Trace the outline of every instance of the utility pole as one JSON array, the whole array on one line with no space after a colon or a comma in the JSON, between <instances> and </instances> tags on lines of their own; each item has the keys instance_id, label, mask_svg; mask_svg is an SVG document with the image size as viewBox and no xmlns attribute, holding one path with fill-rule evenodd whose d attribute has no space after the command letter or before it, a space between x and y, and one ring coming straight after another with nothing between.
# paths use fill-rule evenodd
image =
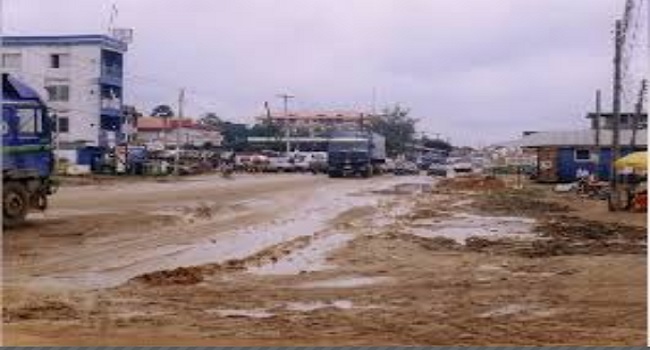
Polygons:
<instances>
[{"instance_id":1,"label":"utility pole","mask_svg":"<svg viewBox=\"0 0 650 350\"><path fill-rule=\"evenodd\" d=\"M372 92L372 114L374 118L376 115L376 89L377 88L373 87Z\"/></svg>"},{"instance_id":2,"label":"utility pole","mask_svg":"<svg viewBox=\"0 0 650 350\"><path fill-rule=\"evenodd\" d=\"M647 80L643 79L641 83L641 88L639 92L638 100L635 107L636 107L635 113L633 117L632 124L632 132L630 144L632 152L636 146L636 137L638 126L639 121L641 118L645 94L647 87Z\"/></svg>"},{"instance_id":3,"label":"utility pole","mask_svg":"<svg viewBox=\"0 0 650 350\"><path fill-rule=\"evenodd\" d=\"M55 174L59 174L60 163L59 159L60 143L60 121L56 110L52 110L53 112L51 119L54 121L55 130L54 131L55 138L54 147L54 170Z\"/></svg>"},{"instance_id":4,"label":"utility pole","mask_svg":"<svg viewBox=\"0 0 650 350\"><path fill-rule=\"evenodd\" d=\"M621 73L621 69L622 51L624 43L622 23L620 19L615 22L615 41L614 68L613 91L613 117L612 154L610 163L611 169L610 175L611 193L610 211L616 211L620 207L619 198L620 200L618 181L618 174L615 167L615 162L620 156L620 120L621 98L621 92L622 88L621 83L622 78Z\"/></svg>"},{"instance_id":5,"label":"utility pole","mask_svg":"<svg viewBox=\"0 0 650 350\"><path fill-rule=\"evenodd\" d=\"M595 150L596 154L595 161L595 167L594 171L597 177L599 173L599 167L601 152L601 90L596 90L595 113L594 121L595 131L595 146L596 144Z\"/></svg>"},{"instance_id":6,"label":"utility pole","mask_svg":"<svg viewBox=\"0 0 650 350\"><path fill-rule=\"evenodd\" d=\"M595 111L594 123L595 131L595 141L596 147L600 147L601 135L601 90L596 90Z\"/></svg>"},{"instance_id":7,"label":"utility pole","mask_svg":"<svg viewBox=\"0 0 650 350\"><path fill-rule=\"evenodd\" d=\"M180 156L180 148L181 138L180 131L181 123L183 115L183 107L185 95L185 89L181 88L179 92L178 105L178 121L175 132L176 136L176 148L174 164L174 173L177 178L179 174Z\"/></svg>"},{"instance_id":8,"label":"utility pole","mask_svg":"<svg viewBox=\"0 0 650 350\"><path fill-rule=\"evenodd\" d=\"M286 149L287 155L290 151L290 143L289 139L290 135L290 130L287 119L288 115L288 100L294 98L295 98L295 96L284 93L285 94L278 94L277 96L283 99L284 114L285 124L285 131Z\"/></svg>"}]
</instances>

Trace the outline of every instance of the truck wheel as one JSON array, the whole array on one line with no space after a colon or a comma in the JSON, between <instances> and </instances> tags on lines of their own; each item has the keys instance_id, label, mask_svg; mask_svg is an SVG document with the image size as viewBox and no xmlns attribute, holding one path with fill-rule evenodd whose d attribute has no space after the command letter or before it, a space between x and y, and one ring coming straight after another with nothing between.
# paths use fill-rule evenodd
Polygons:
<instances>
[{"instance_id":1,"label":"truck wheel","mask_svg":"<svg viewBox=\"0 0 650 350\"><path fill-rule=\"evenodd\" d=\"M335 171L330 171L329 170L328 175L331 178L335 178L339 177L339 173Z\"/></svg>"},{"instance_id":2,"label":"truck wheel","mask_svg":"<svg viewBox=\"0 0 650 350\"><path fill-rule=\"evenodd\" d=\"M3 194L3 226L8 227L14 227L24 222L26 216L29 208L29 201L26 189L22 184L13 182L4 183Z\"/></svg>"},{"instance_id":3,"label":"truck wheel","mask_svg":"<svg viewBox=\"0 0 650 350\"><path fill-rule=\"evenodd\" d=\"M368 168L362 171L362 176L363 178L367 178L371 177L373 173L371 168Z\"/></svg>"}]
</instances>

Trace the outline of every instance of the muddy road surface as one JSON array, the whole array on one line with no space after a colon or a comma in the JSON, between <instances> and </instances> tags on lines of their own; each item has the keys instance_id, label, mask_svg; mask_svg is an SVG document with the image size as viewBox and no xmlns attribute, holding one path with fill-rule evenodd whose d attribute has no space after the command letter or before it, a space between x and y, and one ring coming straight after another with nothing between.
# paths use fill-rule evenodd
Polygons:
<instances>
[{"instance_id":1,"label":"muddy road surface","mask_svg":"<svg viewBox=\"0 0 650 350\"><path fill-rule=\"evenodd\" d=\"M3 337L4 344L49 345L473 345L645 344L646 286L645 234L640 227L615 226L577 220L563 208L538 201L539 195L486 193L467 191L452 186L441 188L430 178L385 176L368 179L339 179L297 174L281 175L237 176L231 180L207 176L172 182L146 182L67 187L54 197L51 210L45 215L33 215L28 225L4 234Z\"/></svg>"}]
</instances>

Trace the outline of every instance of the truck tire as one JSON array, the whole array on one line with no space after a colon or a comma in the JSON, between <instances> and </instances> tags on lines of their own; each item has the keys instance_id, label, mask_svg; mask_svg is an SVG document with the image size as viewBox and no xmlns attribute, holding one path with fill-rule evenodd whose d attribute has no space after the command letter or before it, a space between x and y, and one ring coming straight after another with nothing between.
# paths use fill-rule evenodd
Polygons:
<instances>
[{"instance_id":1,"label":"truck tire","mask_svg":"<svg viewBox=\"0 0 650 350\"><path fill-rule=\"evenodd\" d=\"M29 209L29 197L25 188L21 183L15 182L4 183L3 194L3 226L9 228L17 226L24 222Z\"/></svg>"},{"instance_id":2,"label":"truck tire","mask_svg":"<svg viewBox=\"0 0 650 350\"><path fill-rule=\"evenodd\" d=\"M336 178L340 177L340 173L336 171L329 171L328 174L329 177L332 178Z\"/></svg>"}]
</instances>

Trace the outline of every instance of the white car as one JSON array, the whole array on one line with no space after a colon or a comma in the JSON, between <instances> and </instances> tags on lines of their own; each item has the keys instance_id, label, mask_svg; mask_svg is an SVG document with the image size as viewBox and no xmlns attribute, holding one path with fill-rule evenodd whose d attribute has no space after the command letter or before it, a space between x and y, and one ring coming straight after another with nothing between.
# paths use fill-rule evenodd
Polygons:
<instances>
[{"instance_id":1,"label":"white car","mask_svg":"<svg viewBox=\"0 0 650 350\"><path fill-rule=\"evenodd\" d=\"M295 171L304 172L308 171L310 168L310 163L311 155L307 153L300 153L293 155L292 159Z\"/></svg>"},{"instance_id":2,"label":"white car","mask_svg":"<svg viewBox=\"0 0 650 350\"><path fill-rule=\"evenodd\" d=\"M277 172L289 172L294 171L295 167L291 158L286 156L280 156L278 157L269 157L269 160L267 168L268 171Z\"/></svg>"},{"instance_id":3,"label":"white car","mask_svg":"<svg viewBox=\"0 0 650 350\"><path fill-rule=\"evenodd\" d=\"M470 159L459 159L455 161L451 164L451 166L452 170L456 173L469 173L473 172L474 167Z\"/></svg>"}]
</instances>

